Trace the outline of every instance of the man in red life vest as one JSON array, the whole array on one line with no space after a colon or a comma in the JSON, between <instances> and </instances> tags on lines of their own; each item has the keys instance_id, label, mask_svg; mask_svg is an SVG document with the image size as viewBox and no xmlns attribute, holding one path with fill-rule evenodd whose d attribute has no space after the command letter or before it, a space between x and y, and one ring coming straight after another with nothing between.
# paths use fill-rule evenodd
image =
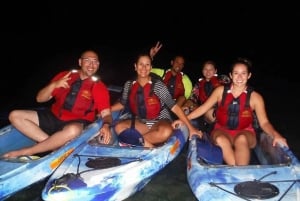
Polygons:
<instances>
[{"instance_id":1,"label":"man in red life vest","mask_svg":"<svg viewBox=\"0 0 300 201\"><path fill-rule=\"evenodd\" d=\"M172 67L166 70L161 68L152 68L151 72L152 72L162 77L164 82L168 88L173 98L180 107L184 104L186 100L190 97L192 89L192 83L190 79L186 74L182 72L183 67L184 69L185 60L183 56L181 55L177 55L170 61L171 66ZM150 50L150 55L153 59L162 46L161 42L157 42L156 46L152 47Z\"/></svg>"},{"instance_id":2,"label":"man in red life vest","mask_svg":"<svg viewBox=\"0 0 300 201\"><path fill-rule=\"evenodd\" d=\"M36 98L37 102L46 102L52 99L55 100L50 110L13 110L9 115L10 123L25 135L38 142L33 146L9 152L3 156L12 158L24 155L31 155L54 150L62 146L69 141L80 135L85 127L96 119L97 115L103 119L103 124L99 132L103 139L103 143L109 143L111 139L110 125L112 121L110 106L110 99L108 89L102 81L95 79L94 75L98 71L100 63L99 58L96 52L91 50L87 50L81 54L78 63L81 69L73 71L64 71L57 74L51 81L51 82L39 91Z\"/></svg>"}]
</instances>

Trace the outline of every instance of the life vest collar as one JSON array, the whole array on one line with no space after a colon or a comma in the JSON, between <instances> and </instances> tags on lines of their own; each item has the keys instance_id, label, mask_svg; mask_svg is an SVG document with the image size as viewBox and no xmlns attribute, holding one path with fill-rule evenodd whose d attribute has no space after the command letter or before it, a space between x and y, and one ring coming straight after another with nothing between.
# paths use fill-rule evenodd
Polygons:
<instances>
[{"instance_id":1,"label":"life vest collar","mask_svg":"<svg viewBox=\"0 0 300 201\"><path fill-rule=\"evenodd\" d=\"M94 82L97 82L99 79L99 77L94 75L89 78ZM77 69L71 69L71 72L74 73L79 73L79 70Z\"/></svg>"},{"instance_id":2,"label":"life vest collar","mask_svg":"<svg viewBox=\"0 0 300 201\"><path fill-rule=\"evenodd\" d=\"M168 69L168 71L167 69L165 74L171 71L172 71L172 69ZM183 77L184 75L184 74L181 70L181 72L179 72Z\"/></svg>"},{"instance_id":3,"label":"life vest collar","mask_svg":"<svg viewBox=\"0 0 300 201\"><path fill-rule=\"evenodd\" d=\"M205 79L206 78L202 77L198 79L199 82ZM213 75L216 77L218 77L218 74L216 73Z\"/></svg>"},{"instance_id":4,"label":"life vest collar","mask_svg":"<svg viewBox=\"0 0 300 201\"><path fill-rule=\"evenodd\" d=\"M133 86L137 81L138 80L134 80L132 83ZM152 84L152 81L150 80L147 82L150 84Z\"/></svg>"},{"instance_id":5,"label":"life vest collar","mask_svg":"<svg viewBox=\"0 0 300 201\"><path fill-rule=\"evenodd\" d=\"M231 90L233 86L231 85L229 89L228 88L227 93L231 93L233 91ZM242 93L246 93L247 95L248 92L247 88L249 87L247 86Z\"/></svg>"}]
</instances>

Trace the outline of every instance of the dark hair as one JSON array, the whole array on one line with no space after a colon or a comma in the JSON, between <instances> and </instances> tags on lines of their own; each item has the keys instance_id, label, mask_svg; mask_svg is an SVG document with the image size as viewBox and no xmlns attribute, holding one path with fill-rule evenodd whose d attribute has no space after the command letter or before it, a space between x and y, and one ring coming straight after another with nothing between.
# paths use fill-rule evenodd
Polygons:
<instances>
[{"instance_id":1,"label":"dark hair","mask_svg":"<svg viewBox=\"0 0 300 201\"><path fill-rule=\"evenodd\" d=\"M143 53L138 54L135 60L135 63L137 63L140 58L145 56L150 58L152 64L152 59L149 53L141 52Z\"/></svg>"},{"instance_id":2,"label":"dark hair","mask_svg":"<svg viewBox=\"0 0 300 201\"><path fill-rule=\"evenodd\" d=\"M204 66L208 64L209 64L213 65L215 69L217 69L217 65L216 64L213 60L207 60L203 63L202 68L203 71Z\"/></svg>"},{"instance_id":3,"label":"dark hair","mask_svg":"<svg viewBox=\"0 0 300 201\"><path fill-rule=\"evenodd\" d=\"M242 64L246 66L247 67L248 73L250 73L252 68L252 62L248 59L243 57L239 57L234 60L232 65L231 66L230 72L232 72L234 66L238 64Z\"/></svg>"},{"instance_id":4,"label":"dark hair","mask_svg":"<svg viewBox=\"0 0 300 201\"><path fill-rule=\"evenodd\" d=\"M174 60L179 57L179 58L183 58L181 59L185 60L185 57L181 54L175 54L177 55L173 56L172 60Z\"/></svg>"}]
</instances>

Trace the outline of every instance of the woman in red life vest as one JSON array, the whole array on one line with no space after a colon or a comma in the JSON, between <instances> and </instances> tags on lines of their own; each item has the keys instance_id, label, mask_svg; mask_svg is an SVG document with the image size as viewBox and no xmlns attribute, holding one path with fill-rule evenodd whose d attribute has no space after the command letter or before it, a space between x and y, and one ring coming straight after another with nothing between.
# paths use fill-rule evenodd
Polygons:
<instances>
[{"instance_id":1,"label":"woman in red life vest","mask_svg":"<svg viewBox=\"0 0 300 201\"><path fill-rule=\"evenodd\" d=\"M222 83L219 79L217 73L217 68L215 62L211 60L209 60L204 62L202 69L202 73L203 77L199 78L197 82L194 86L190 97L185 103L183 106L183 110L188 109L192 111L198 106L204 103L210 95L214 89L222 84ZM215 107L213 107L207 111L204 115L204 119L207 123L211 123L215 122Z\"/></svg>"},{"instance_id":2,"label":"woman in red life vest","mask_svg":"<svg viewBox=\"0 0 300 201\"><path fill-rule=\"evenodd\" d=\"M65 71L57 74L50 82L50 83L39 91L36 98L38 102L46 102L52 99L55 100L50 110L13 110L9 115L10 123L23 133L37 142L34 146L6 153L3 157L17 157L23 155L32 155L57 149L69 141L80 135L85 126L91 123L96 119L97 115L103 119L103 125L99 132L103 139L103 143L109 143L111 136L111 132L109 126L112 121L110 106L110 100L108 90L102 81L94 79L94 74L98 71L100 63L97 53L91 50L82 53L78 63L81 69L74 71Z\"/></svg>"},{"instance_id":3,"label":"woman in red life vest","mask_svg":"<svg viewBox=\"0 0 300 201\"><path fill-rule=\"evenodd\" d=\"M200 106L188 115L188 119L193 119L202 115L216 104L218 104L216 112L216 123L211 133L211 137L215 144L219 145L223 152L223 160L229 165L248 165L250 160L250 149L254 148L256 144L256 134L253 126L254 114L255 112L260 128L269 135L273 137L273 145L280 143L288 147L286 140L273 126L269 121L266 112L263 97L258 92L254 91L249 95L249 104L247 105L248 81L252 75L250 69L252 65L250 61L244 58L238 58L233 64L229 75L231 79L231 83L228 91L225 91L225 97L223 93L225 86L222 85L216 88L208 99Z\"/></svg>"},{"instance_id":4,"label":"woman in red life vest","mask_svg":"<svg viewBox=\"0 0 300 201\"><path fill-rule=\"evenodd\" d=\"M202 136L202 132L197 130L192 126L180 107L176 104L166 86L161 79L158 79L151 75L152 64L151 63L151 58L149 54L140 54L138 57L134 65L137 76L135 80L130 80L125 83L120 101L116 103L112 106L112 111L124 110L127 106L133 118L122 120L116 124L115 129L120 141L124 143L140 145L147 147L152 147L160 145L166 141L173 134L172 119L170 112L170 110L176 114L188 127L190 132ZM135 130L137 140L131 140L133 129ZM148 122L154 123L149 126ZM126 132L130 129L130 132ZM137 143L131 143L135 141Z\"/></svg>"}]
</instances>

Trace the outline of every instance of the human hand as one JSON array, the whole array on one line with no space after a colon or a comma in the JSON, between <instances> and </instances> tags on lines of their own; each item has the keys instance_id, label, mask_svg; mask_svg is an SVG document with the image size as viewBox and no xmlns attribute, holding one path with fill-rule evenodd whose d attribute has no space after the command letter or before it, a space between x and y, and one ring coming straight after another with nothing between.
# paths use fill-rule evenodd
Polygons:
<instances>
[{"instance_id":1,"label":"human hand","mask_svg":"<svg viewBox=\"0 0 300 201\"><path fill-rule=\"evenodd\" d=\"M150 55L153 60L154 57L161 48L162 46L163 45L159 42L161 41L158 41L155 46L150 49Z\"/></svg>"},{"instance_id":2,"label":"human hand","mask_svg":"<svg viewBox=\"0 0 300 201\"><path fill-rule=\"evenodd\" d=\"M99 134L97 139L99 143L105 144L109 144L109 143L111 139L111 132L110 127L106 124L105 123L99 131Z\"/></svg>"},{"instance_id":3,"label":"human hand","mask_svg":"<svg viewBox=\"0 0 300 201\"><path fill-rule=\"evenodd\" d=\"M172 126L174 130L175 129L184 124L181 120L175 120L172 122Z\"/></svg>"},{"instance_id":4,"label":"human hand","mask_svg":"<svg viewBox=\"0 0 300 201\"><path fill-rule=\"evenodd\" d=\"M71 71L69 72L64 76L60 79L55 82L55 84L56 88L60 88L60 87L64 88L68 88L70 87L68 82L71 78L70 79L70 74L73 72Z\"/></svg>"},{"instance_id":5,"label":"human hand","mask_svg":"<svg viewBox=\"0 0 300 201\"><path fill-rule=\"evenodd\" d=\"M287 143L286 139L281 136L277 136L275 137L274 137L273 141L273 145L274 147L277 143L287 147L289 147Z\"/></svg>"},{"instance_id":6,"label":"human hand","mask_svg":"<svg viewBox=\"0 0 300 201\"><path fill-rule=\"evenodd\" d=\"M193 129L191 131L190 129L189 135L189 139L192 139L192 136L196 135L197 136L200 138L204 137L203 136L203 132L201 130Z\"/></svg>"},{"instance_id":7,"label":"human hand","mask_svg":"<svg viewBox=\"0 0 300 201\"><path fill-rule=\"evenodd\" d=\"M190 110L188 106L182 106L181 108L185 114L186 115L188 115L190 112Z\"/></svg>"}]
</instances>

